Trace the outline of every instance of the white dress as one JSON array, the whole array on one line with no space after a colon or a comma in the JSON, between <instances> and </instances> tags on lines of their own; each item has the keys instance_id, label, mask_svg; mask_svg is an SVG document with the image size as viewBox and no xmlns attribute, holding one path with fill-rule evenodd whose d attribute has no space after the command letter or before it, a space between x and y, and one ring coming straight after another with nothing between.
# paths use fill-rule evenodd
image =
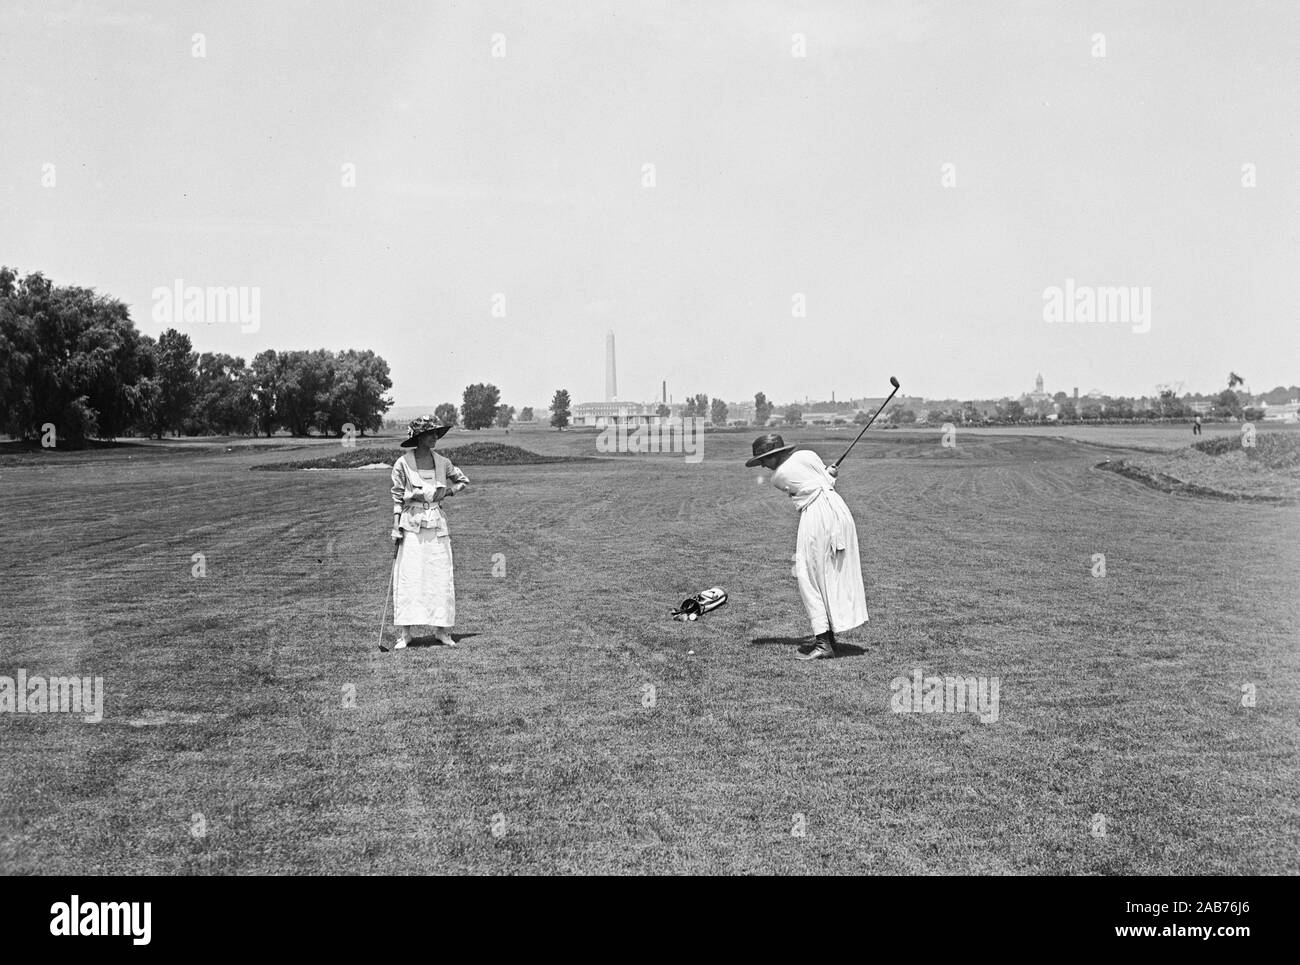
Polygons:
<instances>
[{"instance_id":1,"label":"white dress","mask_svg":"<svg viewBox=\"0 0 1300 965\"><path fill-rule=\"evenodd\" d=\"M868 621L855 522L842 497L834 490L835 482L818 456L811 451L801 450L791 454L772 476L773 486L790 495L800 512L794 566L801 598L816 635L830 630L837 633L857 627Z\"/></svg>"},{"instance_id":2,"label":"white dress","mask_svg":"<svg viewBox=\"0 0 1300 965\"><path fill-rule=\"evenodd\" d=\"M404 533L396 559L393 586L394 626L429 626L451 628L455 623L455 596L453 559L446 517L438 503L427 503L420 497L423 492L433 493L437 486L469 481L467 477L444 457L435 453L435 471L421 473L405 455L395 463L392 475L394 503L403 510L399 524Z\"/></svg>"}]
</instances>

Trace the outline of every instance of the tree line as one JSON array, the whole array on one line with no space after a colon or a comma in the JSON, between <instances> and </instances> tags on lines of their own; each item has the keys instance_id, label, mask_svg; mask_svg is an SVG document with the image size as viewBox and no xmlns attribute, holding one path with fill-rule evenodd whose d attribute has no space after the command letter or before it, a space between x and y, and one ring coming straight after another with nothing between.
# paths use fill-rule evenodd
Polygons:
<instances>
[{"instance_id":1,"label":"tree line","mask_svg":"<svg viewBox=\"0 0 1300 965\"><path fill-rule=\"evenodd\" d=\"M243 358L222 353L195 353L189 335L169 328L156 339L137 331L123 302L83 287L55 285L38 272L20 278L15 270L0 265L0 430L18 439L42 438L53 425L59 445L130 435L272 434L282 428L295 435L342 434L348 424L361 434L381 428L392 385L387 362L370 350L262 351L247 364Z\"/></svg>"},{"instance_id":2,"label":"tree line","mask_svg":"<svg viewBox=\"0 0 1300 965\"><path fill-rule=\"evenodd\" d=\"M499 387L491 384L477 383L464 388L461 406L447 401L436 406L434 416L444 424L474 430L492 427L507 428L514 422L517 411L515 406L501 403ZM569 425L571 414L571 405L568 390L556 390L550 409L552 427L563 429ZM535 417L533 407L529 406L518 412L520 422L532 423ZM395 420L388 421L395 428L399 427Z\"/></svg>"}]
</instances>

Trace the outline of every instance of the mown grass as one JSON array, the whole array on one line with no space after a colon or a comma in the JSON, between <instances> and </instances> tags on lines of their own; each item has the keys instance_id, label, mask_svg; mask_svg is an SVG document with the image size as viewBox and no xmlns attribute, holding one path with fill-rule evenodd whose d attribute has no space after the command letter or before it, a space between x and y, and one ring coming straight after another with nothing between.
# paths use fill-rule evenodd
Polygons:
<instances>
[{"instance_id":1,"label":"mown grass","mask_svg":"<svg viewBox=\"0 0 1300 965\"><path fill-rule=\"evenodd\" d=\"M787 502L744 466L747 434L708 435L700 465L666 455L471 471L473 489L451 508L462 645L380 653L375 644L389 555L386 481L368 473L245 473L246 468L299 452L110 453L0 468L0 672L103 675L109 693L101 725L62 715L0 715L0 870L11 873L728 872L813 873L1294 873L1300 869L1296 564L1297 511L1172 498L1089 468L1097 453L1053 438L959 435L956 449L942 448L937 433L868 436L844 466L840 486L858 521L872 623L846 636L842 659L809 665L791 659L807 628L788 569L796 519ZM890 713L890 680L913 672L1000 676L1001 718ZM692 625L668 620L668 609L691 592L717 583L730 591L729 604ZM594 433L533 433L525 447L554 455L594 455ZM831 458L853 435L787 432ZM68 487L90 498L61 510ZM204 553L206 577L193 576L194 554Z\"/></svg>"}]
</instances>

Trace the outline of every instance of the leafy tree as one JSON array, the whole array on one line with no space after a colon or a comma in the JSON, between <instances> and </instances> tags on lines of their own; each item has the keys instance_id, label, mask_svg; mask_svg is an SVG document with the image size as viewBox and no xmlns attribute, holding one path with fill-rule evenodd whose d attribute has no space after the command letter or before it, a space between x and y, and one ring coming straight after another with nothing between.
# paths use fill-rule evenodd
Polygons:
<instances>
[{"instance_id":1,"label":"leafy tree","mask_svg":"<svg viewBox=\"0 0 1300 965\"><path fill-rule=\"evenodd\" d=\"M671 410L669 406L661 402L656 409L656 414L658 418L663 419L669 418L671 414Z\"/></svg>"},{"instance_id":2,"label":"leafy tree","mask_svg":"<svg viewBox=\"0 0 1300 965\"><path fill-rule=\"evenodd\" d=\"M450 402L439 404L435 409L434 416L445 425L454 426L458 424L458 411L456 405Z\"/></svg>"},{"instance_id":3,"label":"leafy tree","mask_svg":"<svg viewBox=\"0 0 1300 965\"><path fill-rule=\"evenodd\" d=\"M802 423L802 409L795 405L791 405L786 408L784 415L784 421L786 425L798 425Z\"/></svg>"},{"instance_id":4,"label":"leafy tree","mask_svg":"<svg viewBox=\"0 0 1300 965\"><path fill-rule=\"evenodd\" d=\"M39 437L46 422L55 426L58 443L77 445L90 436L110 438L124 431L140 410L142 383L149 363L147 349L124 304L87 288L57 287L37 272L20 279L16 271L0 265L0 429L20 438Z\"/></svg>"},{"instance_id":5,"label":"leafy tree","mask_svg":"<svg viewBox=\"0 0 1300 965\"><path fill-rule=\"evenodd\" d=\"M153 350L156 388L151 408L153 433L161 438L170 430L181 431L189 414L195 397L197 374L197 355L192 350L192 344L189 336L171 327L161 334Z\"/></svg>"},{"instance_id":6,"label":"leafy tree","mask_svg":"<svg viewBox=\"0 0 1300 965\"><path fill-rule=\"evenodd\" d=\"M280 427L280 389L284 367L284 363L274 350L265 350L255 357L250 367L249 380L256 423L259 429L268 437L272 436L275 430Z\"/></svg>"},{"instance_id":7,"label":"leafy tree","mask_svg":"<svg viewBox=\"0 0 1300 965\"><path fill-rule=\"evenodd\" d=\"M519 416L519 421L522 423L530 423L534 421L535 417L533 407L527 406L522 409Z\"/></svg>"},{"instance_id":8,"label":"leafy tree","mask_svg":"<svg viewBox=\"0 0 1300 965\"><path fill-rule=\"evenodd\" d=\"M1236 386L1244 383L1244 379L1234 372L1230 372L1227 383L1227 388L1232 390Z\"/></svg>"},{"instance_id":9,"label":"leafy tree","mask_svg":"<svg viewBox=\"0 0 1300 965\"><path fill-rule=\"evenodd\" d=\"M323 399L324 408L321 429L331 434L341 435L345 426L350 424L363 436L368 429L377 431L382 425L383 414L393 402L383 394L392 387L388 363L372 351L347 350L336 354L326 352L326 364L330 371L330 380Z\"/></svg>"},{"instance_id":10,"label":"leafy tree","mask_svg":"<svg viewBox=\"0 0 1300 965\"><path fill-rule=\"evenodd\" d=\"M914 424L917 420L917 413L911 409L904 408L897 411L896 416L896 421L900 424Z\"/></svg>"},{"instance_id":11,"label":"leafy tree","mask_svg":"<svg viewBox=\"0 0 1300 965\"><path fill-rule=\"evenodd\" d=\"M295 436L309 436L312 427L329 430L329 395L334 373L332 354L322 349L313 351L297 350L283 353L279 356L282 366L278 412L280 421Z\"/></svg>"},{"instance_id":12,"label":"leafy tree","mask_svg":"<svg viewBox=\"0 0 1300 965\"><path fill-rule=\"evenodd\" d=\"M759 426L765 426L770 418L773 410L773 405L767 399L764 393L760 391L755 396L755 424Z\"/></svg>"},{"instance_id":13,"label":"leafy tree","mask_svg":"<svg viewBox=\"0 0 1300 965\"><path fill-rule=\"evenodd\" d=\"M550 407L551 414L550 425L558 429L562 429L568 426L570 421L570 396L568 391L564 389L558 389L554 395Z\"/></svg>"},{"instance_id":14,"label":"leafy tree","mask_svg":"<svg viewBox=\"0 0 1300 965\"><path fill-rule=\"evenodd\" d=\"M495 418L497 407L500 403L500 393L498 388L491 384L478 383L465 387L461 409L463 424L466 429L477 430L491 426Z\"/></svg>"},{"instance_id":15,"label":"leafy tree","mask_svg":"<svg viewBox=\"0 0 1300 965\"><path fill-rule=\"evenodd\" d=\"M1223 416L1234 417L1241 416L1242 406L1238 395L1229 388L1222 390L1215 399L1215 411Z\"/></svg>"},{"instance_id":16,"label":"leafy tree","mask_svg":"<svg viewBox=\"0 0 1300 965\"><path fill-rule=\"evenodd\" d=\"M515 415L515 407L503 404L497 406L495 413L495 418L497 427L502 428L508 428Z\"/></svg>"},{"instance_id":17,"label":"leafy tree","mask_svg":"<svg viewBox=\"0 0 1300 965\"><path fill-rule=\"evenodd\" d=\"M704 417L709 413L710 401L708 395L700 392L698 395L688 397L683 410L683 417Z\"/></svg>"},{"instance_id":18,"label":"leafy tree","mask_svg":"<svg viewBox=\"0 0 1300 965\"><path fill-rule=\"evenodd\" d=\"M1118 397L1113 400L1107 406L1106 413L1108 417L1122 419L1130 419L1134 417L1135 411L1134 403L1132 399L1125 397Z\"/></svg>"},{"instance_id":19,"label":"leafy tree","mask_svg":"<svg viewBox=\"0 0 1300 965\"><path fill-rule=\"evenodd\" d=\"M1294 399L1300 399L1300 386L1285 387L1280 385L1266 393L1263 397L1263 402L1272 405L1277 405L1284 404Z\"/></svg>"},{"instance_id":20,"label":"leafy tree","mask_svg":"<svg viewBox=\"0 0 1300 965\"><path fill-rule=\"evenodd\" d=\"M714 398L711 403L710 416L713 425L718 426L725 426L727 421L728 411L728 406L721 398Z\"/></svg>"},{"instance_id":21,"label":"leafy tree","mask_svg":"<svg viewBox=\"0 0 1300 965\"><path fill-rule=\"evenodd\" d=\"M1005 420L1012 421L1018 421L1024 417L1024 407L1019 401L1012 400L998 405L998 412L1000 417Z\"/></svg>"},{"instance_id":22,"label":"leafy tree","mask_svg":"<svg viewBox=\"0 0 1300 965\"><path fill-rule=\"evenodd\" d=\"M243 359L220 353L204 353L198 356L195 385L194 403L185 421L184 431L191 435L214 434L221 435L246 434L255 427L257 420L256 401L252 392L252 376Z\"/></svg>"}]
</instances>

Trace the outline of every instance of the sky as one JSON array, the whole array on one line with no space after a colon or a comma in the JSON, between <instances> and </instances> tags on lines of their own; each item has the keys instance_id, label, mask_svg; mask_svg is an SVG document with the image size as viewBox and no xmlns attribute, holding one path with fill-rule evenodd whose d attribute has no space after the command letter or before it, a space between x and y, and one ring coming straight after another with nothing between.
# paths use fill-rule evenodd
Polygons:
<instances>
[{"instance_id":1,"label":"sky","mask_svg":"<svg viewBox=\"0 0 1300 965\"><path fill-rule=\"evenodd\" d=\"M1283 2L665 2L102 2L6 0L0 10L0 263L121 298L141 331L155 336L172 322L200 349L251 357L264 349L371 348L389 361L398 406L457 401L467 383L494 382L508 404L544 406L561 386L578 402L603 400L605 331L616 332L621 400L656 400L665 378L671 394L782 401L886 395L893 374L909 395L958 399L1019 396L1041 371L1047 390L1149 395L1161 384L1214 392L1234 370L1257 392L1300 382L1300 56L1300 5ZM234 286L259 293L257 325L167 316L160 294L180 280L198 288ZM1120 285L1149 293L1149 318L1130 313L1108 323L1046 321L1047 291L1068 286L1073 298Z\"/></svg>"}]
</instances>

